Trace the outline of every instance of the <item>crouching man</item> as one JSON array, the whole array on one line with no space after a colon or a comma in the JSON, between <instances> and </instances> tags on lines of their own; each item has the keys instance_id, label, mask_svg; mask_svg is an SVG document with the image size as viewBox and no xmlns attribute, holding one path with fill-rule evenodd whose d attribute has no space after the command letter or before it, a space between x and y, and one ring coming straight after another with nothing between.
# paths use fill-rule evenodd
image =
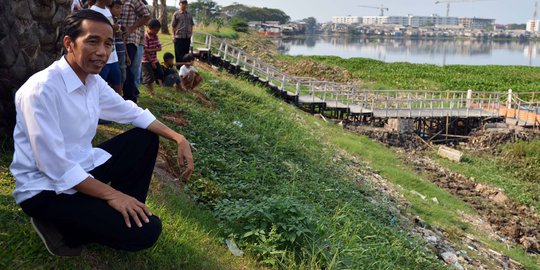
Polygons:
<instances>
[{"instance_id":1,"label":"crouching man","mask_svg":"<svg viewBox=\"0 0 540 270\"><path fill-rule=\"evenodd\" d=\"M89 243L97 243L121 250L136 251L150 247L157 241L162 229L161 220L152 213L145 203L158 150L159 140L158 135L177 142L178 148L178 160L186 180L190 177L194 168L190 146L185 137L162 124L147 110L143 110L131 101L126 101L120 96L98 75L106 63L114 45L113 28L108 19L99 13L91 10L83 10L65 18L63 43L67 53L47 68L33 75L16 93L16 107L17 115L14 135L15 151L10 169L17 183L13 194L16 201L31 218L31 222L51 254L61 256L76 256L81 254L82 247ZM121 123L131 123L136 127L96 147L91 144L100 118Z\"/></svg>"}]
</instances>

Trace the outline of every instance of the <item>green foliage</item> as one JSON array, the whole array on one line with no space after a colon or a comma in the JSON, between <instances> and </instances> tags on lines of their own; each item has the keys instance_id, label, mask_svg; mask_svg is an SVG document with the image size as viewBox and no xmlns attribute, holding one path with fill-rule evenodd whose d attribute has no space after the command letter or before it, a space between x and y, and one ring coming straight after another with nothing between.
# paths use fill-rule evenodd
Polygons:
<instances>
[{"instance_id":1,"label":"green foliage","mask_svg":"<svg viewBox=\"0 0 540 270\"><path fill-rule=\"evenodd\" d=\"M302 20L302 21L306 23L306 34L313 34L316 32L317 28L317 20L313 17L309 17Z\"/></svg>"},{"instance_id":2,"label":"green foliage","mask_svg":"<svg viewBox=\"0 0 540 270\"><path fill-rule=\"evenodd\" d=\"M531 142L526 142L522 141L510 144L506 144L500 148L501 159L505 162L501 162L508 170L518 177L520 177L524 180L536 184L540 184L540 140L535 140Z\"/></svg>"},{"instance_id":3,"label":"green foliage","mask_svg":"<svg viewBox=\"0 0 540 270\"><path fill-rule=\"evenodd\" d=\"M151 108L155 114L170 114L181 108L191 125L182 131L196 146L195 158L200 179L188 187L188 192L211 210L220 223L227 236L233 238L240 248L258 257L265 264L282 268L301 266L308 268L360 268L371 264L375 268L424 268L435 269L440 267L436 259L416 241L396 227L395 217L382 206L371 203L367 197L368 191L359 188L352 179L343 174L343 164L331 163L334 152L331 147L321 143L312 126L303 123L313 119L276 99L260 88L225 77L217 77L210 83L203 85L201 90L215 103L216 111L210 112L201 109L201 105L195 101L183 101L171 93L168 99L175 100L167 105L154 99L144 105Z\"/></svg>"},{"instance_id":4,"label":"green foliage","mask_svg":"<svg viewBox=\"0 0 540 270\"><path fill-rule=\"evenodd\" d=\"M218 18L221 12L221 7L216 2L209 0L197 0L197 2L189 2L188 8L193 15L194 19L199 22L206 20L211 21Z\"/></svg>"},{"instance_id":5,"label":"green foliage","mask_svg":"<svg viewBox=\"0 0 540 270\"><path fill-rule=\"evenodd\" d=\"M238 235L244 244L252 247L260 244L269 245L269 238L272 238L271 244L272 248L276 250L301 247L305 239L311 235L312 222L308 219L314 214L308 212L305 206L299 201L294 198L277 195L275 196L263 197L259 200L252 201L241 199L233 201L226 199L220 202L215 209L217 217L225 222L226 226L226 232L232 235Z\"/></svg>"},{"instance_id":6,"label":"green foliage","mask_svg":"<svg viewBox=\"0 0 540 270\"><path fill-rule=\"evenodd\" d=\"M364 87L369 89L384 87L388 89L413 90L466 90L471 89L475 91L493 91L504 92L511 88L516 92L527 92L540 88L540 68L523 66L471 66L459 65L439 66L427 64L397 63L387 63L373 59L361 58L344 59L339 57L329 56L305 56L299 57L281 56L285 59L292 61L299 61L303 59L310 59L330 65L335 65L346 68L353 73L354 77L364 82Z\"/></svg>"},{"instance_id":7,"label":"green foliage","mask_svg":"<svg viewBox=\"0 0 540 270\"><path fill-rule=\"evenodd\" d=\"M283 24L290 21L290 17L284 12L282 10L263 7L255 7L247 6L240 4L234 4L223 8L223 12L228 16L232 17L237 16L241 18L246 21L278 21Z\"/></svg>"},{"instance_id":8,"label":"green foliage","mask_svg":"<svg viewBox=\"0 0 540 270\"><path fill-rule=\"evenodd\" d=\"M249 29L248 23L243 19L237 16L233 17L232 17L228 25L236 31L239 32L247 33Z\"/></svg>"}]
</instances>

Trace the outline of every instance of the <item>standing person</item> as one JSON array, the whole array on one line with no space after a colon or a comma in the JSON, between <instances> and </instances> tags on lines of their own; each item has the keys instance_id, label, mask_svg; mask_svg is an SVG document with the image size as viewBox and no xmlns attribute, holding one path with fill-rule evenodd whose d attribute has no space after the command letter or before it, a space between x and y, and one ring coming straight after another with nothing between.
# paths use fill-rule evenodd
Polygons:
<instances>
[{"instance_id":1,"label":"standing person","mask_svg":"<svg viewBox=\"0 0 540 270\"><path fill-rule=\"evenodd\" d=\"M137 30L147 24L150 19L150 12L142 0L125 0L122 8L121 17L121 24L125 26L127 37L126 46L127 56L131 61L131 66L126 71L126 80L124 84L124 99L133 101L136 103L139 92L136 85L137 74L137 70L140 70L141 62L137 60L142 58L142 53L139 57L137 52L138 46L143 38L144 32Z\"/></svg>"},{"instance_id":2,"label":"standing person","mask_svg":"<svg viewBox=\"0 0 540 270\"><path fill-rule=\"evenodd\" d=\"M179 74L181 79L181 83L182 87L186 90L192 90L196 88L202 81L202 78L193 65L194 58L192 54L185 54L183 60L184 64L180 69Z\"/></svg>"},{"instance_id":3,"label":"standing person","mask_svg":"<svg viewBox=\"0 0 540 270\"><path fill-rule=\"evenodd\" d=\"M189 51L191 44L191 40L192 32L194 24L192 16L187 10L188 0L180 0L180 9L174 13L171 25L173 29L174 37L173 41L174 45L176 61L177 63L182 62L184 55L189 53ZM177 64L177 68L180 68L180 64Z\"/></svg>"},{"instance_id":4,"label":"standing person","mask_svg":"<svg viewBox=\"0 0 540 270\"><path fill-rule=\"evenodd\" d=\"M118 31L115 31L114 35L115 39L115 49L116 53L117 53L121 76L121 90L118 94L123 95L123 85L126 79L126 68L131 64L131 60L127 57L126 52L126 39L124 34L126 30L125 26L119 24L119 18L121 13L122 5L122 0L113 0L109 8L114 19L115 23L119 25Z\"/></svg>"},{"instance_id":5,"label":"standing person","mask_svg":"<svg viewBox=\"0 0 540 270\"><path fill-rule=\"evenodd\" d=\"M151 95L154 95L154 83L157 82L163 88L163 72L157 58L157 51L161 51L162 47L157 34L161 27L161 23L157 19L153 19L149 22L147 31L145 34L145 38L144 53L142 61L142 72L143 82L147 87Z\"/></svg>"},{"instance_id":6,"label":"standing person","mask_svg":"<svg viewBox=\"0 0 540 270\"><path fill-rule=\"evenodd\" d=\"M15 179L16 185L13 195L17 204L31 217L31 222L50 253L59 256L78 256L86 243L97 243L121 250L136 251L150 247L157 241L162 228L160 219L151 213L145 202L159 145L158 135L177 142L179 165L184 168L183 177L189 179L193 171L193 160L189 143L184 136L172 130L160 122L147 110L143 110L131 101L126 101L116 94L98 74L104 66L112 50L113 29L108 19L98 12L86 9L65 18L63 44L68 53L47 68L35 74L17 91L15 99L17 116L17 122L14 132L14 155L10 169ZM92 143L99 117L121 123L130 123L137 127L115 137L93 148Z\"/></svg>"},{"instance_id":7,"label":"standing person","mask_svg":"<svg viewBox=\"0 0 540 270\"><path fill-rule=\"evenodd\" d=\"M120 66L118 61L118 57L113 42L112 47L112 51L107 62L106 66L101 70L100 75L118 94L122 93L121 74ZM120 25L114 23L114 19L112 14L108 6L112 4L112 0L97 0L94 5L92 5L90 9L98 12L102 14L110 21L113 26L113 29L117 34L120 29Z\"/></svg>"}]
</instances>

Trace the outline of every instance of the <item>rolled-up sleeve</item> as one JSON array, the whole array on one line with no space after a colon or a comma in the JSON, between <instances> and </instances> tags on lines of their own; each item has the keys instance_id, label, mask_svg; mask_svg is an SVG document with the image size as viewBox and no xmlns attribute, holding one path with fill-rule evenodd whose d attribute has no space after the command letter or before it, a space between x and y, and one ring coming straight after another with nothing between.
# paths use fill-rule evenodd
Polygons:
<instances>
[{"instance_id":1,"label":"rolled-up sleeve","mask_svg":"<svg viewBox=\"0 0 540 270\"><path fill-rule=\"evenodd\" d=\"M90 176L79 164L69 159L66 154L64 139L62 132L60 128L57 106L52 91L48 90L46 86L38 85L36 87L41 87L43 90L30 95L25 95L18 100L19 105L17 109L17 113L23 115L20 118L27 132L32 154L35 160L38 170L52 180L52 184L54 191L58 194L62 193L72 188Z\"/></svg>"}]
</instances>

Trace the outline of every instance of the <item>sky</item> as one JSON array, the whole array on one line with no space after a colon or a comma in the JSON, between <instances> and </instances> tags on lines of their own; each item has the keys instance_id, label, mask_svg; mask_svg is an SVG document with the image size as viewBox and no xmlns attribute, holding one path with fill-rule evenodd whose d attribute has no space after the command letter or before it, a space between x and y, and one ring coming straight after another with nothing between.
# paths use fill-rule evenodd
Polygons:
<instances>
[{"instance_id":1,"label":"sky","mask_svg":"<svg viewBox=\"0 0 540 270\"><path fill-rule=\"evenodd\" d=\"M379 15L379 9L371 8L358 7L359 5L374 6L380 7L382 5L390 9L385 11L385 15L405 16L409 14L421 16L428 16L435 14L442 16L446 16L446 3L439 4L435 4L436 0L328 0L324 1L320 0L212 0L222 6L227 6L235 2L246 5L251 6L274 8L280 9L290 16L292 20L298 20L310 17L315 17L318 22L326 22L331 21L332 16L374 16ZM523 24L533 17L535 0L449 0L456 3L451 3L449 15L453 17L470 17L489 18L496 19L496 24L501 24L518 23ZM167 4L171 6L177 5L179 0L167 0ZM537 17L540 20L540 11Z\"/></svg>"}]
</instances>

